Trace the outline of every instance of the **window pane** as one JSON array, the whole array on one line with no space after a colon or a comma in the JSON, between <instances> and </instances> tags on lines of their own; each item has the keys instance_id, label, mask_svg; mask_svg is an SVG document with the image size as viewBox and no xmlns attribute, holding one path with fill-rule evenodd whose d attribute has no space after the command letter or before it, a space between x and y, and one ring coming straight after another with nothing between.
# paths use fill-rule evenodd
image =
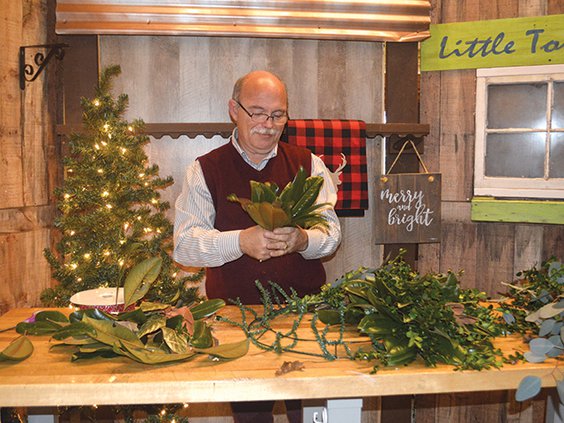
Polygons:
<instances>
[{"instance_id":1,"label":"window pane","mask_svg":"<svg viewBox=\"0 0 564 423\"><path fill-rule=\"evenodd\" d=\"M554 95L552 117L552 128L564 128L564 82L554 82Z\"/></svg>"},{"instance_id":2,"label":"window pane","mask_svg":"<svg viewBox=\"0 0 564 423\"><path fill-rule=\"evenodd\" d=\"M486 157L486 176L513 177L536 178L544 177L545 138L545 133L518 133L514 134L487 134Z\"/></svg>"},{"instance_id":3,"label":"window pane","mask_svg":"<svg viewBox=\"0 0 564 423\"><path fill-rule=\"evenodd\" d=\"M553 133L551 139L550 157L549 166L549 178L564 178L564 133Z\"/></svg>"},{"instance_id":4,"label":"window pane","mask_svg":"<svg viewBox=\"0 0 564 423\"><path fill-rule=\"evenodd\" d=\"M526 84L488 85L488 128L525 128L546 129L547 95L547 83L528 83Z\"/></svg>"}]
</instances>

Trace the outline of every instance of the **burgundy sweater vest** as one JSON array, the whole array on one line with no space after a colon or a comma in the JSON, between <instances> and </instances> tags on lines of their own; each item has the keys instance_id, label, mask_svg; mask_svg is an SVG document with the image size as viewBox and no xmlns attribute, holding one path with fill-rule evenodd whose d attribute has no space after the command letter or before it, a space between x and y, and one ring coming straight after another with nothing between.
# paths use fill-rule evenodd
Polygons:
<instances>
[{"instance_id":1,"label":"burgundy sweater vest","mask_svg":"<svg viewBox=\"0 0 564 423\"><path fill-rule=\"evenodd\" d=\"M259 171L254 169L245 162L230 141L229 143L199 158L205 179L213 200L216 212L215 228L221 231L244 229L256 225L239 204L228 201L227 196L234 192L239 198L251 198L249 180L263 182L274 182L282 189L292 180L301 165L310 175L311 171L311 154L309 150L283 143L279 143L277 155L271 159L263 170ZM258 279L269 290L268 281L276 282L289 294L292 287L300 296L316 292L325 281L325 272L320 260L306 260L298 253L292 253L280 257L272 258L262 262L245 255L236 260L217 267L206 268L206 291L208 298L235 299L239 297L243 304L261 304L260 293L255 284Z\"/></svg>"}]
</instances>

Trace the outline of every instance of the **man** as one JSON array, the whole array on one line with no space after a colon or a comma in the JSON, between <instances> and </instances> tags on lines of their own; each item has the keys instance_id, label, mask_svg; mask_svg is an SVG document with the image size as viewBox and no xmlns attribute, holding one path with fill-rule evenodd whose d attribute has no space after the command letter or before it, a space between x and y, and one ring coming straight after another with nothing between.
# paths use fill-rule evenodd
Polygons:
<instances>
[{"instance_id":1,"label":"man","mask_svg":"<svg viewBox=\"0 0 564 423\"><path fill-rule=\"evenodd\" d=\"M249 181L274 182L282 188L293 178L301 166L312 175L322 176L325 182L316 202L336 204L336 190L328 170L320 159L306 149L278 142L288 118L287 90L283 82L269 71L253 71L236 82L229 104L229 113L236 126L229 143L197 159L187 170L182 192L177 199L174 236L174 259L184 265L206 267L206 293L209 298L239 299L246 304L260 304L260 296L254 281L275 282L285 289L294 288L300 296L317 291L325 281L325 273L319 259L333 253L339 245L341 236L339 221L332 206L325 207L322 212L329 224L327 229L315 227L311 229L288 227L268 231L255 224L239 204L228 201L227 196L233 192L240 198L250 198Z\"/></svg>"},{"instance_id":2,"label":"man","mask_svg":"<svg viewBox=\"0 0 564 423\"><path fill-rule=\"evenodd\" d=\"M245 304L260 304L260 296L254 280L266 283L273 281L289 292L291 286L300 296L316 292L325 281L325 273L319 258L332 254L339 245L341 236L339 221L333 208L336 201L336 190L329 172L321 160L306 149L278 142L288 119L287 91L283 82L273 74L265 71L254 71L239 79L234 86L232 97L229 101L229 114L236 126L229 143L199 158L187 170L182 192L177 200L174 235L174 259L184 265L206 267L206 293L209 298L239 299ZM227 200L228 195L234 193L241 198L250 198L249 181L276 182L281 189L292 180L301 166L310 174L324 177L324 184L316 202L332 204L321 211L328 221L328 229L314 228L306 230L294 227L278 228L270 232L255 224L240 205ZM235 422L272 422L273 401L232 403ZM301 401L285 401L290 423L301 422Z\"/></svg>"}]
</instances>

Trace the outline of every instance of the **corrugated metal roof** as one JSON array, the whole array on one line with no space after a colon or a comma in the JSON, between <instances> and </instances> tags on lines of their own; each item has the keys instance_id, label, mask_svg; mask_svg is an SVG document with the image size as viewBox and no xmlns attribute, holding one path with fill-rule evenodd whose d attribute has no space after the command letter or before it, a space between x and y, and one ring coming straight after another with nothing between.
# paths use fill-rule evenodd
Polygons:
<instances>
[{"instance_id":1,"label":"corrugated metal roof","mask_svg":"<svg viewBox=\"0 0 564 423\"><path fill-rule=\"evenodd\" d=\"M424 0L260 0L253 1L225 0L196 0L190 1L168 0L58 0L56 11L56 32L60 34L132 34L171 35L226 36L382 41L419 41L429 36L430 12L430 1Z\"/></svg>"}]
</instances>

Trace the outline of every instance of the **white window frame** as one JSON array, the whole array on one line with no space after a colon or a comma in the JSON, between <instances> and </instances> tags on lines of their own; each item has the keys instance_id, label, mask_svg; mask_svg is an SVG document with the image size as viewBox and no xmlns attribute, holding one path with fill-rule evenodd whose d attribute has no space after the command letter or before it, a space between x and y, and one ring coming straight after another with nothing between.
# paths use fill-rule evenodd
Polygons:
<instances>
[{"instance_id":1,"label":"white window frame","mask_svg":"<svg viewBox=\"0 0 564 423\"><path fill-rule=\"evenodd\" d=\"M564 178L554 178L550 179L540 178L489 177L485 175L486 142L487 126L487 89L489 84L514 83L557 80L564 81L564 65L549 65L545 66L530 66L495 68L485 68L477 70L476 95L476 128L474 183L474 196L484 196L524 198L564 199ZM548 115L546 120L550 119L550 104L552 104L552 93L550 89L547 98ZM521 128L511 128L507 131L517 130L523 132ZM493 130L491 132L499 133L503 131ZM549 142L545 145L548 153Z\"/></svg>"}]
</instances>

